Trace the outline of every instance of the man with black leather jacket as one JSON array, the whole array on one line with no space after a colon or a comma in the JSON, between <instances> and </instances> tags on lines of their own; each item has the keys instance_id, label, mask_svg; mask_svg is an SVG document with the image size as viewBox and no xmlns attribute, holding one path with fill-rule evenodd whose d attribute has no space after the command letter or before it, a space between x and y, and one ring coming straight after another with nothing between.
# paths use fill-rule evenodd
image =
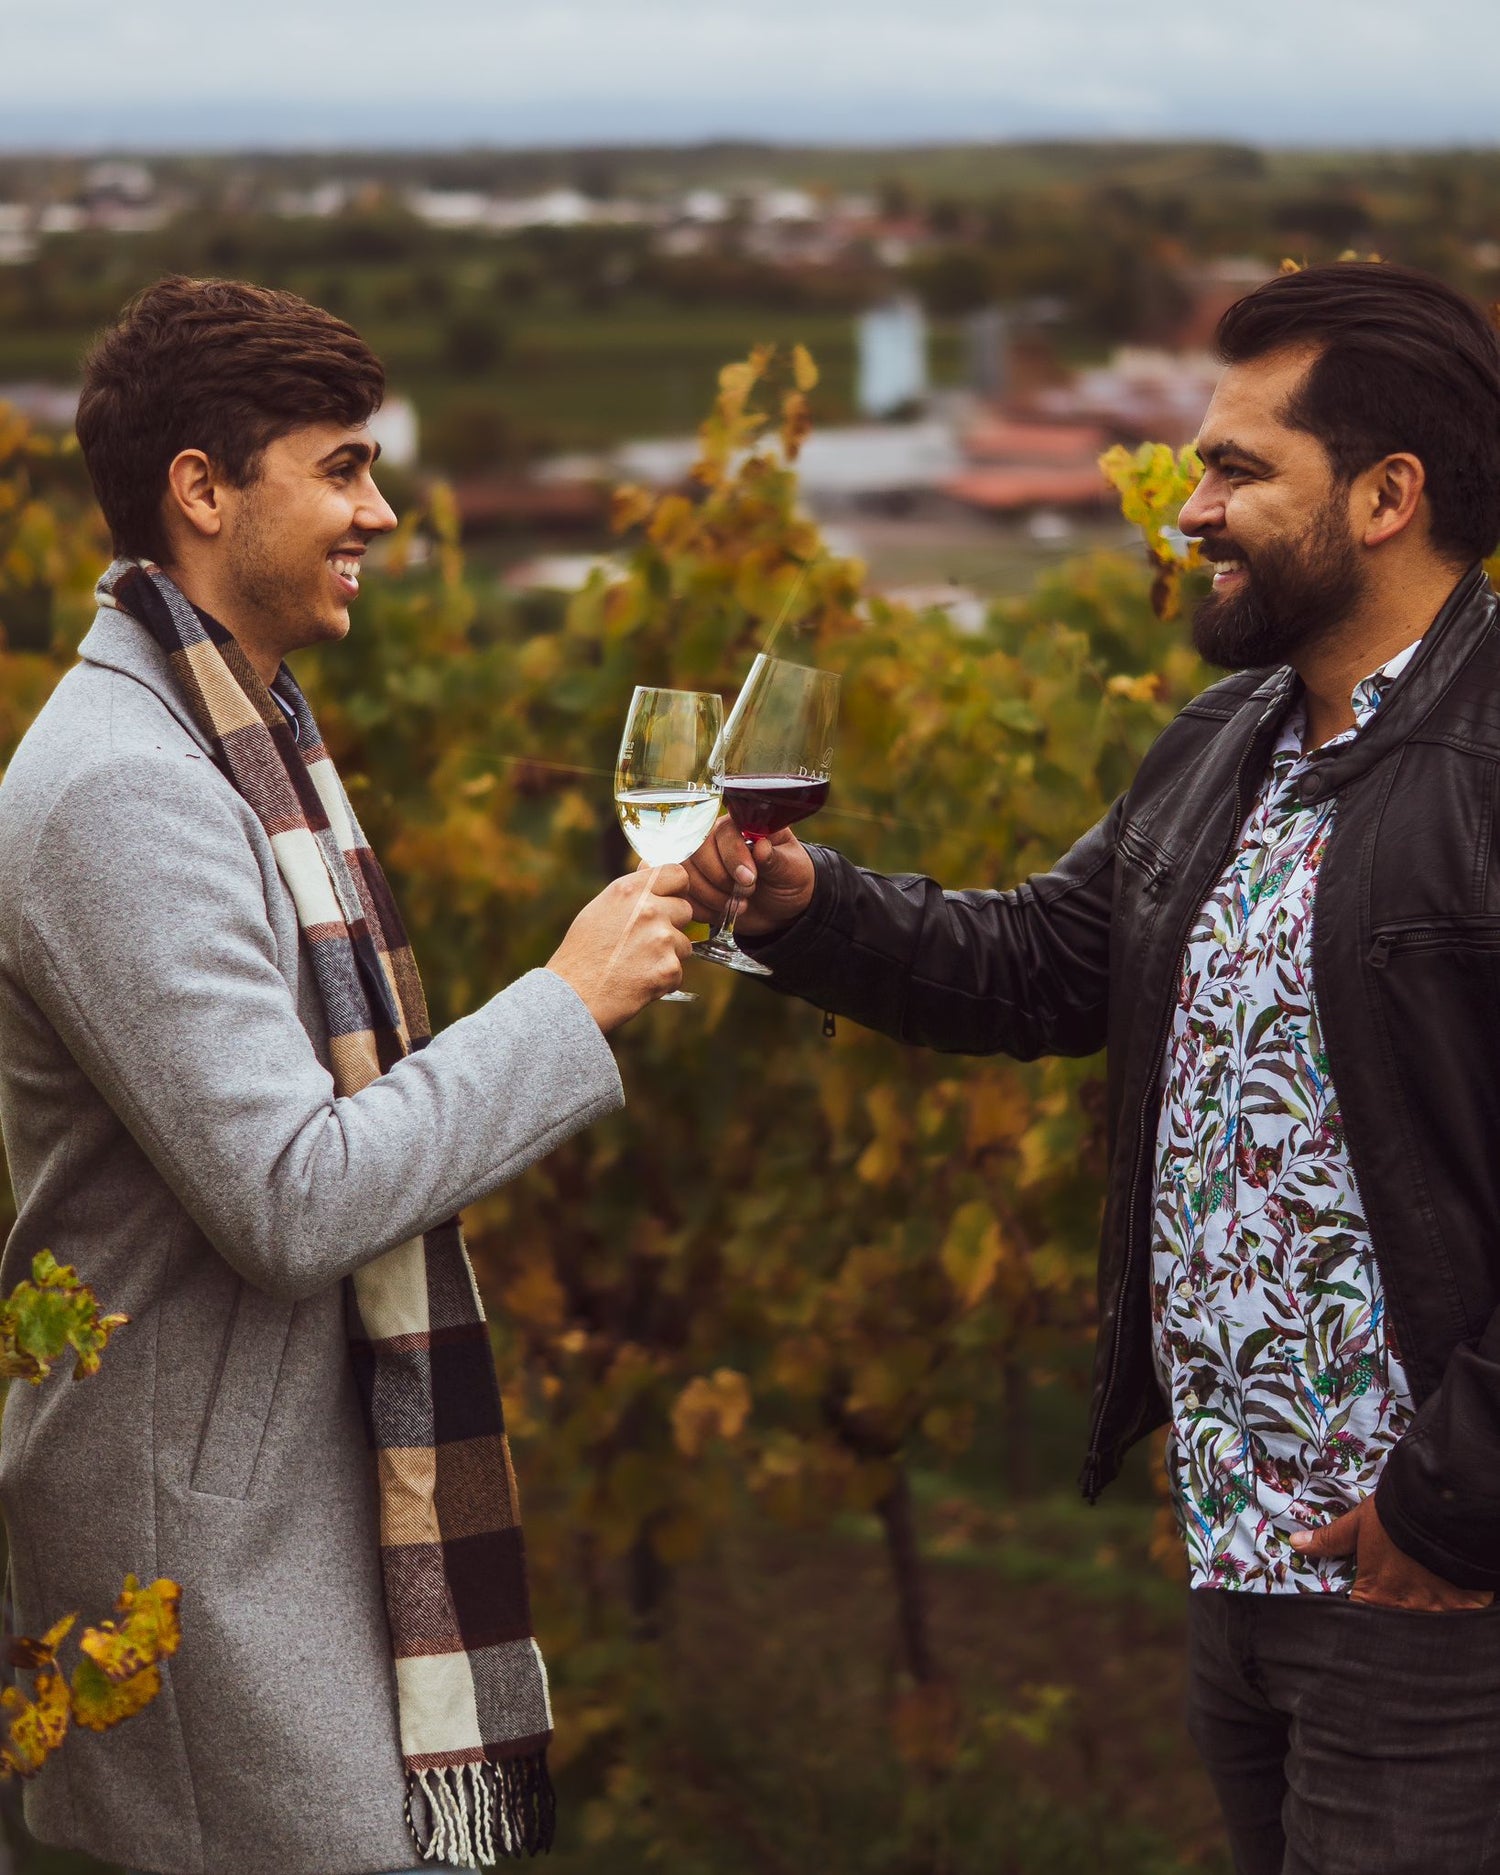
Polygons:
<instances>
[{"instance_id":1,"label":"man with black leather jacket","mask_svg":"<svg viewBox=\"0 0 1500 1875\"><path fill-rule=\"evenodd\" d=\"M1149 752L1129 790L1052 870L1006 892L945 892L928 878L884 878L784 833L747 851L723 821L689 868L699 914L716 917L732 888L747 899L738 924L786 990L912 1044L1025 1058L1108 1049L1111 1153L1100 1262L1100 1326L1084 1492L1096 1496L1130 1445L1163 1421L1192 1580L1190 1726L1221 1796L1238 1875L1470 1875L1500 1868L1500 1075L1500 629L1482 562L1500 540L1500 342L1476 307L1428 276L1380 263L1345 263L1276 277L1229 310L1218 333L1226 368L1199 437L1206 472L1180 518L1217 569L1193 639L1230 676L1189 703Z\"/></svg>"}]
</instances>

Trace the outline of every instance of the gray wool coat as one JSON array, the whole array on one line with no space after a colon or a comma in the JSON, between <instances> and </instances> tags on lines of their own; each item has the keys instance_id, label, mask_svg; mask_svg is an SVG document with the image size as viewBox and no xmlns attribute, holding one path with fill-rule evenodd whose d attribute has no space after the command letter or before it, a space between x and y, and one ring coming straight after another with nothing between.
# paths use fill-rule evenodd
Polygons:
<instances>
[{"instance_id":1,"label":"gray wool coat","mask_svg":"<svg viewBox=\"0 0 1500 1875\"><path fill-rule=\"evenodd\" d=\"M109 1615L125 1572L181 1582L183 1642L151 1707L103 1737L76 1731L26 1792L26 1822L41 1840L168 1875L352 1875L411 1866L389 1640L378 1569L375 1484L347 1355L341 1278L490 1191L623 1099L613 1055L579 997L549 971L533 971L354 1097L335 1099L318 1005L289 897L260 823L213 763L170 682L164 655L134 620L103 611L0 784L0 1123L19 1212L0 1272L7 1291L42 1247L77 1267L108 1309L130 1314L96 1377L11 1387L0 1442L0 1485L20 1631L37 1634L64 1611Z\"/></svg>"}]
</instances>

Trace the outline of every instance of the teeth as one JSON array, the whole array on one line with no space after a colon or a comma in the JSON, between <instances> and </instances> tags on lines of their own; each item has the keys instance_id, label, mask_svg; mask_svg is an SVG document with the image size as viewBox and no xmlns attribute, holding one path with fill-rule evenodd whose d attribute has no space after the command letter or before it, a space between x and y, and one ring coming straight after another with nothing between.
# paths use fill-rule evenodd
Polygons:
<instances>
[{"instance_id":1,"label":"teeth","mask_svg":"<svg viewBox=\"0 0 1500 1875\"><path fill-rule=\"evenodd\" d=\"M360 564L357 559L347 558L332 558L330 562L335 572L357 586L360 572Z\"/></svg>"}]
</instances>

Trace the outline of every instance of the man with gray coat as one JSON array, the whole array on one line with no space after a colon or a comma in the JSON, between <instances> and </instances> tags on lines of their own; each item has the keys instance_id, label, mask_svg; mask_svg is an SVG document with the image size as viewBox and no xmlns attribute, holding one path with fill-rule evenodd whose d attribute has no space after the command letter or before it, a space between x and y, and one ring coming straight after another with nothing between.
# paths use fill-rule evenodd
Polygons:
<instances>
[{"instance_id":1,"label":"man with gray coat","mask_svg":"<svg viewBox=\"0 0 1500 1875\"><path fill-rule=\"evenodd\" d=\"M126 1572L181 1582L183 1642L152 1705L106 1738L79 1732L27 1791L27 1823L41 1840L163 1875L368 1875L428 1858L466 1868L546 1846L552 1830L546 1673L530 1629L518 1512L488 1339L455 1214L622 1101L606 1034L680 979L689 913L679 867L617 881L581 912L554 957L435 1038L395 905L284 656L346 634L367 546L396 522L375 485L368 422L384 392L381 366L349 326L287 293L170 278L139 296L91 354L80 408L79 439L117 551L79 660L36 720L0 784L0 1122L19 1213L0 1275L8 1289L47 1247L133 1322L87 1385L11 1391L0 1454L17 1621L33 1634L70 1609L106 1614Z\"/></svg>"}]
</instances>

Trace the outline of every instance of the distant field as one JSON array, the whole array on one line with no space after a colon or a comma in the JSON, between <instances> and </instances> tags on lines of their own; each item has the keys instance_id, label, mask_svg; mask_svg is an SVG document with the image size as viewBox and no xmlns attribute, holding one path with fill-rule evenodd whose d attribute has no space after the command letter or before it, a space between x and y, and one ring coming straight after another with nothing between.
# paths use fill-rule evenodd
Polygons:
<instances>
[{"instance_id":1,"label":"distant field","mask_svg":"<svg viewBox=\"0 0 1500 1875\"><path fill-rule=\"evenodd\" d=\"M806 343L824 372L817 402L822 421L848 419L854 407L855 350L853 318L843 313L626 307L591 313L574 311L510 313L497 297L493 307L507 334L502 358L488 370L461 378L445 367L442 356L444 322L441 316L395 320L349 311L388 366L392 388L410 395L424 416L471 397L497 407L525 433L556 449L599 447L633 436L671 434L691 429L701 420L713 395L718 369L759 342ZM33 380L67 385L74 382L90 333L87 327L17 332L0 324L0 383ZM957 372L957 341L939 331L933 344L933 367L940 380ZM316 296L316 282L297 282L300 289Z\"/></svg>"}]
</instances>

